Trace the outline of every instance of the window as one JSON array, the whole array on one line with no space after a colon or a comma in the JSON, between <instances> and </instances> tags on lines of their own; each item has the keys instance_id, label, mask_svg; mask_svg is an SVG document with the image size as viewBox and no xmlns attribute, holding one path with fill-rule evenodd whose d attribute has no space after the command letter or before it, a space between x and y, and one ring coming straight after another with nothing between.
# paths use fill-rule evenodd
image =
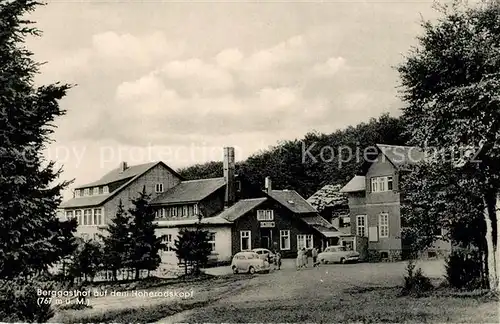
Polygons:
<instances>
[{"instance_id":1,"label":"window","mask_svg":"<svg viewBox=\"0 0 500 324\"><path fill-rule=\"evenodd\" d=\"M361 236L367 236L366 219L366 215L358 215L356 218L356 235Z\"/></svg>"},{"instance_id":2,"label":"window","mask_svg":"<svg viewBox=\"0 0 500 324\"><path fill-rule=\"evenodd\" d=\"M242 251L249 250L251 250L251 232L249 231L240 231L240 246Z\"/></svg>"},{"instance_id":3,"label":"window","mask_svg":"<svg viewBox=\"0 0 500 324\"><path fill-rule=\"evenodd\" d=\"M188 215L188 206L182 206L182 217L187 217Z\"/></svg>"},{"instance_id":4,"label":"window","mask_svg":"<svg viewBox=\"0 0 500 324\"><path fill-rule=\"evenodd\" d=\"M165 216L165 210L164 208L160 208L155 211L155 217L158 218L164 218Z\"/></svg>"},{"instance_id":5,"label":"window","mask_svg":"<svg viewBox=\"0 0 500 324\"><path fill-rule=\"evenodd\" d=\"M92 210L90 209L85 209L84 212L84 216L83 225L91 225L92 219Z\"/></svg>"},{"instance_id":6,"label":"window","mask_svg":"<svg viewBox=\"0 0 500 324\"><path fill-rule=\"evenodd\" d=\"M75 192L75 197L82 197L82 190L76 189Z\"/></svg>"},{"instance_id":7,"label":"window","mask_svg":"<svg viewBox=\"0 0 500 324\"><path fill-rule=\"evenodd\" d=\"M209 233L208 234L208 243L210 244L211 248L211 252L215 252L216 248L215 239L215 233L211 233L213 232Z\"/></svg>"},{"instance_id":8,"label":"window","mask_svg":"<svg viewBox=\"0 0 500 324\"><path fill-rule=\"evenodd\" d=\"M280 230L280 250L290 250L290 230Z\"/></svg>"},{"instance_id":9,"label":"window","mask_svg":"<svg viewBox=\"0 0 500 324\"><path fill-rule=\"evenodd\" d=\"M371 178L371 192L382 192L389 191L393 190L393 177L391 176L383 176L381 177L375 177Z\"/></svg>"},{"instance_id":10,"label":"window","mask_svg":"<svg viewBox=\"0 0 500 324\"><path fill-rule=\"evenodd\" d=\"M95 187L94 189L93 187L93 195L99 195L99 187Z\"/></svg>"},{"instance_id":11,"label":"window","mask_svg":"<svg viewBox=\"0 0 500 324\"><path fill-rule=\"evenodd\" d=\"M237 192L241 192L241 181L236 181L236 190Z\"/></svg>"},{"instance_id":12,"label":"window","mask_svg":"<svg viewBox=\"0 0 500 324\"><path fill-rule=\"evenodd\" d=\"M340 217L339 227L349 227L351 226L350 221L350 217L348 216L346 217Z\"/></svg>"},{"instance_id":13,"label":"window","mask_svg":"<svg viewBox=\"0 0 500 324\"><path fill-rule=\"evenodd\" d=\"M379 237L384 238L385 238L389 237L389 232L388 215L387 213L383 213L379 215Z\"/></svg>"},{"instance_id":14,"label":"window","mask_svg":"<svg viewBox=\"0 0 500 324\"><path fill-rule=\"evenodd\" d=\"M78 225L82 225L83 223L82 215L82 211L80 210L75 210L75 218L77 219L77 223Z\"/></svg>"},{"instance_id":15,"label":"window","mask_svg":"<svg viewBox=\"0 0 500 324\"><path fill-rule=\"evenodd\" d=\"M172 207L170 208L171 212L171 216L173 217L177 217L177 207Z\"/></svg>"},{"instance_id":16,"label":"window","mask_svg":"<svg viewBox=\"0 0 500 324\"><path fill-rule=\"evenodd\" d=\"M84 189L84 196L89 196L90 195L90 191L89 188L85 188L87 189Z\"/></svg>"},{"instance_id":17,"label":"window","mask_svg":"<svg viewBox=\"0 0 500 324\"><path fill-rule=\"evenodd\" d=\"M274 220L274 217L273 210L257 210L257 220L260 221L270 221Z\"/></svg>"},{"instance_id":18,"label":"window","mask_svg":"<svg viewBox=\"0 0 500 324\"><path fill-rule=\"evenodd\" d=\"M313 247L313 235L309 234L305 235L304 234L300 234L298 235L297 236L297 249L299 250L303 248L310 249Z\"/></svg>"},{"instance_id":19,"label":"window","mask_svg":"<svg viewBox=\"0 0 500 324\"><path fill-rule=\"evenodd\" d=\"M103 192L104 194L108 194L109 192L109 187L108 186L104 186L103 188Z\"/></svg>"},{"instance_id":20,"label":"window","mask_svg":"<svg viewBox=\"0 0 500 324\"><path fill-rule=\"evenodd\" d=\"M163 183L157 183L155 186L155 192L159 193L162 192L163 192Z\"/></svg>"},{"instance_id":21,"label":"window","mask_svg":"<svg viewBox=\"0 0 500 324\"><path fill-rule=\"evenodd\" d=\"M195 204L193 208L194 208L194 215L198 215L198 204Z\"/></svg>"},{"instance_id":22,"label":"window","mask_svg":"<svg viewBox=\"0 0 500 324\"><path fill-rule=\"evenodd\" d=\"M164 251L169 252L174 251L174 244L172 236L172 234L167 234L162 237L162 242L165 244Z\"/></svg>"},{"instance_id":23,"label":"window","mask_svg":"<svg viewBox=\"0 0 500 324\"><path fill-rule=\"evenodd\" d=\"M102 211L99 207L99 209L94 209L94 210L93 221L94 219L93 225L102 225Z\"/></svg>"},{"instance_id":24,"label":"window","mask_svg":"<svg viewBox=\"0 0 500 324\"><path fill-rule=\"evenodd\" d=\"M103 187L99 187L98 190L99 190L99 194L102 195L104 192Z\"/></svg>"},{"instance_id":25,"label":"window","mask_svg":"<svg viewBox=\"0 0 500 324\"><path fill-rule=\"evenodd\" d=\"M74 216L73 211L66 211L66 219L69 220L73 218Z\"/></svg>"}]
</instances>

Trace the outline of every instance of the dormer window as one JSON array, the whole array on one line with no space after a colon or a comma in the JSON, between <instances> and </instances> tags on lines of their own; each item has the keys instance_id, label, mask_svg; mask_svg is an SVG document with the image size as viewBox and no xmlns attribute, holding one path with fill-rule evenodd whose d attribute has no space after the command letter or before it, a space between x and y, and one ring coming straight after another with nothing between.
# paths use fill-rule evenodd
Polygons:
<instances>
[{"instance_id":1,"label":"dormer window","mask_svg":"<svg viewBox=\"0 0 500 324\"><path fill-rule=\"evenodd\" d=\"M155 191L156 193L160 193L164 191L163 188L163 183L157 183L155 186Z\"/></svg>"},{"instance_id":2,"label":"dormer window","mask_svg":"<svg viewBox=\"0 0 500 324\"><path fill-rule=\"evenodd\" d=\"M99 187L95 187L94 189L93 187L93 195L99 195Z\"/></svg>"},{"instance_id":3,"label":"dormer window","mask_svg":"<svg viewBox=\"0 0 500 324\"><path fill-rule=\"evenodd\" d=\"M84 191L84 196L90 196L90 189L89 188L85 188Z\"/></svg>"},{"instance_id":4,"label":"dormer window","mask_svg":"<svg viewBox=\"0 0 500 324\"><path fill-rule=\"evenodd\" d=\"M109 187L108 186L104 186L103 189L103 194L108 194L109 192Z\"/></svg>"},{"instance_id":5,"label":"dormer window","mask_svg":"<svg viewBox=\"0 0 500 324\"><path fill-rule=\"evenodd\" d=\"M103 191L103 187L98 187L98 192L101 196L104 192Z\"/></svg>"}]
</instances>

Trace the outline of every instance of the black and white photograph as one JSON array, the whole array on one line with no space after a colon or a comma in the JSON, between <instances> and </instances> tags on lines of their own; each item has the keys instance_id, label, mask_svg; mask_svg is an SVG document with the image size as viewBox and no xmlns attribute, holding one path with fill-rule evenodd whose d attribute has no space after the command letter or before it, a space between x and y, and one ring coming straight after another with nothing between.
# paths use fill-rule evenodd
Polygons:
<instances>
[{"instance_id":1,"label":"black and white photograph","mask_svg":"<svg viewBox=\"0 0 500 324\"><path fill-rule=\"evenodd\" d=\"M335 1L331 0L0 0L0 323L500 323L500 0Z\"/></svg>"}]
</instances>

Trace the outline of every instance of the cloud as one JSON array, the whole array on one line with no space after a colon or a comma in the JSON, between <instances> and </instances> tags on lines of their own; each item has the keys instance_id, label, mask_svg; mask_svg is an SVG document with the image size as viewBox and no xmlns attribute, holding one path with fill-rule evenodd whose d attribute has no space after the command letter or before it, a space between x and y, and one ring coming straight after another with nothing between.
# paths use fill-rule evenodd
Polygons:
<instances>
[{"instance_id":1,"label":"cloud","mask_svg":"<svg viewBox=\"0 0 500 324\"><path fill-rule=\"evenodd\" d=\"M244 56L240 50L236 48L229 48L231 49L226 49L218 53L215 58L217 65L223 68L234 68L238 66L242 61L244 57Z\"/></svg>"},{"instance_id":2,"label":"cloud","mask_svg":"<svg viewBox=\"0 0 500 324\"><path fill-rule=\"evenodd\" d=\"M112 31L102 33L92 36L92 43L95 56L111 60L123 60L128 62L145 66L149 65L159 58L164 58L165 55L179 56L183 50L183 44L172 44L167 41L165 36L160 32L156 32L139 37L127 33L121 34Z\"/></svg>"},{"instance_id":3,"label":"cloud","mask_svg":"<svg viewBox=\"0 0 500 324\"><path fill-rule=\"evenodd\" d=\"M341 126L342 121L359 119L359 113L375 102L380 93L370 91L366 78L377 71L360 69L350 65L348 59L339 53L336 48L328 48L323 40L310 33L289 37L270 46L245 52L242 48L227 47L205 57L187 57L179 52L171 54L172 43L168 43L160 32L141 37L125 33L106 32L95 35L92 39L92 48L73 60L88 65L94 73L106 73L114 66L117 72L104 77L109 81L104 92L114 91L105 98L95 98L96 105L91 105L69 119L74 122L85 121L86 126L72 131L74 139L85 137L89 140L115 140L126 145L188 145L195 142L221 143L242 134L264 134L267 143L271 137L285 138L298 137L311 130L328 131ZM88 82L87 92L94 84ZM95 86L96 95L102 87ZM110 65L109 69L101 70L106 64ZM83 117L84 112L93 118ZM391 102L384 97L383 103Z\"/></svg>"},{"instance_id":4,"label":"cloud","mask_svg":"<svg viewBox=\"0 0 500 324\"><path fill-rule=\"evenodd\" d=\"M342 57L330 57L326 62L320 63L315 64L312 69L312 73L317 76L327 77L335 75L341 68L345 67L346 63L346 60Z\"/></svg>"},{"instance_id":5,"label":"cloud","mask_svg":"<svg viewBox=\"0 0 500 324\"><path fill-rule=\"evenodd\" d=\"M172 61L165 64L157 73L161 76L166 78L176 85L192 92L202 92L224 90L228 90L232 88L234 84L232 75L228 72L212 64L208 64L199 59L188 59L190 60L178 61Z\"/></svg>"}]
</instances>

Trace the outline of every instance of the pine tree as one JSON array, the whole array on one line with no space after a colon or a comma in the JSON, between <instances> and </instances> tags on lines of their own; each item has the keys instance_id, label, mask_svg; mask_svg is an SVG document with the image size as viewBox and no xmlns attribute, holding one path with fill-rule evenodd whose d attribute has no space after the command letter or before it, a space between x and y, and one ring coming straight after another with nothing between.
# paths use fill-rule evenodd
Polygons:
<instances>
[{"instance_id":1,"label":"pine tree","mask_svg":"<svg viewBox=\"0 0 500 324\"><path fill-rule=\"evenodd\" d=\"M161 240L161 237L156 236L155 230L158 226L154 223L155 219L155 212L149 204L149 198L144 187L138 198L132 200L133 208L129 209L129 213L132 215L133 219L132 227L130 232L131 254L130 263L133 268L135 268L135 279L139 279L140 275L140 270L156 270L161 262L159 251L165 247Z\"/></svg>"},{"instance_id":2,"label":"pine tree","mask_svg":"<svg viewBox=\"0 0 500 324\"><path fill-rule=\"evenodd\" d=\"M181 229L177 238L174 243L174 249L179 260L184 263L185 271L186 275L188 272L188 268L190 265L194 268L192 270L194 275L200 274L201 268L202 266L206 265L209 256L211 252L211 246L209 243L209 233L203 229L201 222L202 217L203 217L201 212L199 218L194 230L190 229Z\"/></svg>"},{"instance_id":3,"label":"pine tree","mask_svg":"<svg viewBox=\"0 0 500 324\"><path fill-rule=\"evenodd\" d=\"M110 224L108 224L107 229L108 235L100 235L104 245L104 250L106 269L111 270L113 275L113 280L117 282L117 271L125 267L129 264L130 252L130 241L129 236L131 229L132 218L125 210L122 201L120 200L117 213Z\"/></svg>"},{"instance_id":4,"label":"pine tree","mask_svg":"<svg viewBox=\"0 0 500 324\"><path fill-rule=\"evenodd\" d=\"M30 276L45 271L52 265L60 260L68 251L66 247L76 229L75 223L60 222L55 213L61 201L61 191L70 183L64 182L54 185L61 171L55 169L54 162L45 160L41 152L50 141L50 137L55 127L53 123L56 117L64 115L65 111L60 108L58 101L64 97L70 86L58 84L35 86L34 78L39 72L39 64L32 59L32 53L23 45L27 36L39 36L40 32L24 16L34 10L41 3L31 0L0 1L0 158L0 222L2 229L0 236L0 278L11 279L20 276Z\"/></svg>"}]
</instances>

